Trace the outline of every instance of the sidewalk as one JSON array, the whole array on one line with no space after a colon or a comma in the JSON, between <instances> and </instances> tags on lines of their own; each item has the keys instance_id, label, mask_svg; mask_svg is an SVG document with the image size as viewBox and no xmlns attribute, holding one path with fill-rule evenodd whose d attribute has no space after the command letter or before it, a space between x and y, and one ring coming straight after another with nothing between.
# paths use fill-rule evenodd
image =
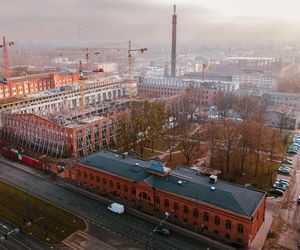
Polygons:
<instances>
[{"instance_id":1,"label":"sidewalk","mask_svg":"<svg viewBox=\"0 0 300 250\"><path fill-rule=\"evenodd\" d=\"M265 220L264 222L257 233L249 249L254 250L261 250L263 247L268 234L268 233L273 221L273 217L270 210L266 210L265 215Z\"/></svg>"}]
</instances>

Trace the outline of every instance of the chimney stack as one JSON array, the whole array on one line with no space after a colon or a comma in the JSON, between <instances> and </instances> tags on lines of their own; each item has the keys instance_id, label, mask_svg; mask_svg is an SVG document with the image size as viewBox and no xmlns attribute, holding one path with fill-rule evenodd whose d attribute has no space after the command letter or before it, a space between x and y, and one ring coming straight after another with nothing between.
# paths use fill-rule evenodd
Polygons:
<instances>
[{"instance_id":1,"label":"chimney stack","mask_svg":"<svg viewBox=\"0 0 300 250\"><path fill-rule=\"evenodd\" d=\"M172 46L171 63L171 77L174 78L176 77L176 38L177 20L176 9L176 5L174 5L174 12L172 16Z\"/></svg>"}]
</instances>

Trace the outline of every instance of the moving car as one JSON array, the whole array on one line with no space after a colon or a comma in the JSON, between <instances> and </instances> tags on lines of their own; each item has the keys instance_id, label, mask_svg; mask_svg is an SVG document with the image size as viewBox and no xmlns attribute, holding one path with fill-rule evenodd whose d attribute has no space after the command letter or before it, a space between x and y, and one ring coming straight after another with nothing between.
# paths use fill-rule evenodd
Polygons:
<instances>
[{"instance_id":1,"label":"moving car","mask_svg":"<svg viewBox=\"0 0 300 250\"><path fill-rule=\"evenodd\" d=\"M277 196L281 196L285 193L283 191L275 188L271 188L269 191L270 194L273 194Z\"/></svg>"},{"instance_id":2,"label":"moving car","mask_svg":"<svg viewBox=\"0 0 300 250\"><path fill-rule=\"evenodd\" d=\"M170 230L167 228L163 226L159 226L153 231L162 235L169 236L170 234Z\"/></svg>"},{"instance_id":3,"label":"moving car","mask_svg":"<svg viewBox=\"0 0 300 250\"><path fill-rule=\"evenodd\" d=\"M109 210L114 213L119 214L123 214L125 209L124 210L124 205L117 203L113 203L111 204L106 208Z\"/></svg>"}]
</instances>

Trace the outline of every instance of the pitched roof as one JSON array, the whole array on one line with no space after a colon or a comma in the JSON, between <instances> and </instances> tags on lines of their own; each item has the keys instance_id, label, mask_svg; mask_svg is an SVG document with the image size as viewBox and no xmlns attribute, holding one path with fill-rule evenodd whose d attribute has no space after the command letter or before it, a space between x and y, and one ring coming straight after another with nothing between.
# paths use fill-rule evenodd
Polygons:
<instances>
[{"instance_id":1,"label":"pitched roof","mask_svg":"<svg viewBox=\"0 0 300 250\"><path fill-rule=\"evenodd\" d=\"M94 154L84 157L76 162L87 165L96 168L109 172L113 173L131 180L136 181L144 179L150 175L147 171L147 167L153 164L159 164L158 161L151 160L147 161L126 156L123 159L123 154L118 153L110 151L101 151Z\"/></svg>"},{"instance_id":2,"label":"pitched roof","mask_svg":"<svg viewBox=\"0 0 300 250\"><path fill-rule=\"evenodd\" d=\"M144 181L151 186L163 191L183 196L221 208L246 216L251 217L254 211L265 196L264 192L248 188L219 180L215 184L210 183L208 177L197 174L196 170L181 167L171 171L168 176L161 176L149 173L148 168L158 171L162 170L162 167L159 161L151 160L147 161L126 156L124 158L122 154L109 151L101 151L85 157L77 161L79 163L106 171L134 181ZM212 185L215 189L211 189Z\"/></svg>"},{"instance_id":3,"label":"pitched roof","mask_svg":"<svg viewBox=\"0 0 300 250\"><path fill-rule=\"evenodd\" d=\"M209 181L209 177L197 175L197 171L185 168L179 168L176 170L171 172L169 176L161 177L153 175L148 177L145 181L151 186L164 191L181 195L219 207L243 215L250 217L259 204L262 199L264 199L265 193L260 191L233 184L219 180L212 185ZM215 187L214 191L211 187Z\"/></svg>"}]
</instances>

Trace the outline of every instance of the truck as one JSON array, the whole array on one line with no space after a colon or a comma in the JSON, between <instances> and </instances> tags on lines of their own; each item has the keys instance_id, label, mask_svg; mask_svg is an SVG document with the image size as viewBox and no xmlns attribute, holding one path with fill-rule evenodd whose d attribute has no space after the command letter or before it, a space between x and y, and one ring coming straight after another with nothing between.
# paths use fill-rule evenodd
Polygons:
<instances>
[{"instance_id":1,"label":"truck","mask_svg":"<svg viewBox=\"0 0 300 250\"><path fill-rule=\"evenodd\" d=\"M124 205L117 203L113 203L111 204L106 208L109 210L114 213L119 214L123 214L125 209L124 210Z\"/></svg>"}]
</instances>

